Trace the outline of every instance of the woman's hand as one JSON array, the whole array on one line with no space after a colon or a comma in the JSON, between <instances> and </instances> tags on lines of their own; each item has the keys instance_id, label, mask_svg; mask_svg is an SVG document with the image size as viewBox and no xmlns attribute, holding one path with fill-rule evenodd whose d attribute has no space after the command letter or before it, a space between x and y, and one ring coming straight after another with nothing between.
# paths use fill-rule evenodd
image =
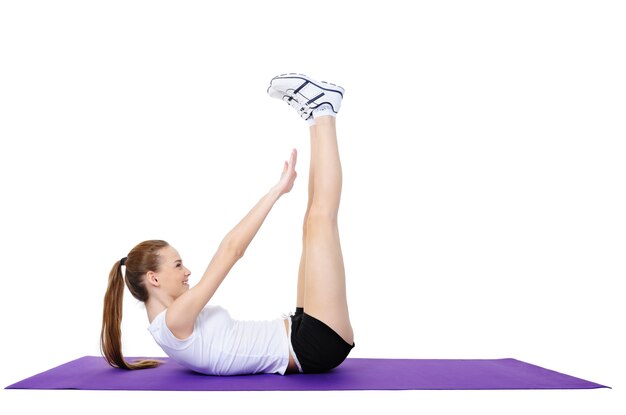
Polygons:
<instances>
[{"instance_id":1,"label":"woman's hand","mask_svg":"<svg viewBox=\"0 0 626 415\"><path fill-rule=\"evenodd\" d=\"M295 170L297 159L297 150L293 149L291 153L289 161L285 161L282 173L280 179L273 189L278 192L278 195L281 196L286 193L290 192L293 187L297 174Z\"/></svg>"}]
</instances>

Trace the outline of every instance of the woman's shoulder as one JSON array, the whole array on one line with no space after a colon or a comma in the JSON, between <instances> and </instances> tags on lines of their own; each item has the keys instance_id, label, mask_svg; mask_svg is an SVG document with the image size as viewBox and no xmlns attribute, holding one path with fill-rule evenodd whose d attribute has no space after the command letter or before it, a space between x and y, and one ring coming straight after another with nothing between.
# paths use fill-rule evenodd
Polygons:
<instances>
[{"instance_id":1,"label":"woman's shoulder","mask_svg":"<svg viewBox=\"0 0 626 415\"><path fill-rule=\"evenodd\" d=\"M155 314L152 318L150 322L149 329L151 330L156 328L164 324L165 318L166 313L167 309L163 309L163 310Z\"/></svg>"}]
</instances>

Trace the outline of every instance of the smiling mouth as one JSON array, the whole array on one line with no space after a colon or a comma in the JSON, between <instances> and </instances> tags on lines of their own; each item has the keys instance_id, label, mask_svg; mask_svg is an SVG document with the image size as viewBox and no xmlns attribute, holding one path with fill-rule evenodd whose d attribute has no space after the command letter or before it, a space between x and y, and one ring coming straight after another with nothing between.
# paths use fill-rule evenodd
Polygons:
<instances>
[{"instance_id":1,"label":"smiling mouth","mask_svg":"<svg viewBox=\"0 0 626 415\"><path fill-rule=\"evenodd\" d=\"M186 281L183 281L183 285L189 285L189 281L188 280L184 280Z\"/></svg>"}]
</instances>

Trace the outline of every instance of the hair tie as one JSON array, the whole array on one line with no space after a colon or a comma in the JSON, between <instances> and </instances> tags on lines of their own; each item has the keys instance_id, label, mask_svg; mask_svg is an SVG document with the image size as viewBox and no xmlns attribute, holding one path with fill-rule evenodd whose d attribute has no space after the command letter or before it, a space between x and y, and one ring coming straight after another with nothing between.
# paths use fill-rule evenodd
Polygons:
<instances>
[{"instance_id":1,"label":"hair tie","mask_svg":"<svg viewBox=\"0 0 626 415\"><path fill-rule=\"evenodd\" d=\"M126 262L127 258L128 257L125 257L121 259L120 262L120 266L124 266Z\"/></svg>"}]
</instances>

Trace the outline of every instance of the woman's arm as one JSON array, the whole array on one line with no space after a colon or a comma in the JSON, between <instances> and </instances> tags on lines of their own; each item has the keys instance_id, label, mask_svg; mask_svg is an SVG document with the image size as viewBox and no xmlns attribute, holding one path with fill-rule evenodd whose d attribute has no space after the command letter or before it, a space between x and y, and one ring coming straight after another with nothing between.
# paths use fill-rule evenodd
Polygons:
<instances>
[{"instance_id":1,"label":"woman's arm","mask_svg":"<svg viewBox=\"0 0 626 415\"><path fill-rule=\"evenodd\" d=\"M281 177L278 183L270 189L238 224L225 236L198 284L176 299L169 307L166 314L166 324L175 336L182 339L187 337L192 333L195 320L200 312L206 305L231 269L242 256L264 222L271 209L280 197L291 190L297 175L295 169L297 154L295 148L291 154L289 161L285 163Z\"/></svg>"}]
</instances>

